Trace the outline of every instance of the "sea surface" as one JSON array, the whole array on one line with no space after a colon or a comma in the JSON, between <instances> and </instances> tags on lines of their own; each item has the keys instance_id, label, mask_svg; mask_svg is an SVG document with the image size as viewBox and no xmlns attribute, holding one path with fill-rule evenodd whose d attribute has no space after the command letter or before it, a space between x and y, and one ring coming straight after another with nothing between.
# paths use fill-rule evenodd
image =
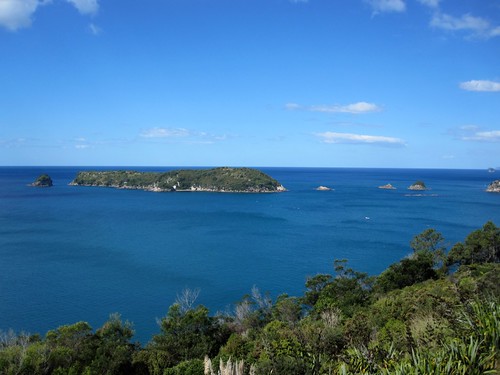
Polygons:
<instances>
[{"instance_id":1,"label":"sea surface","mask_svg":"<svg viewBox=\"0 0 500 375\"><path fill-rule=\"evenodd\" d=\"M133 323L136 331L135 340L145 343L159 330L157 319L166 315L168 308L185 288L201 290L197 301L207 306L212 313L233 311L236 303L255 286L274 297L284 293L297 296L303 294L306 277L321 273L332 273L334 259L347 259L353 269L377 275L391 264L411 253L409 243L413 236L428 228L434 228L444 235L448 248L490 220L500 226L500 194L485 193L486 185L500 177L500 171L489 173L485 170L363 169L331 168L259 168L283 184L289 191L275 194L195 193L158 193L106 188L67 186L80 170L132 169L146 171L163 171L175 168L73 167L0 167L0 329L45 334L49 329L83 320L98 329L114 311ZM35 188L27 186L43 173L48 173L55 183L53 188ZM417 180L423 180L430 189L424 192L408 191L407 187ZM382 190L377 187L389 183L398 190ZM315 191L320 184L331 187L332 191Z\"/></svg>"}]
</instances>

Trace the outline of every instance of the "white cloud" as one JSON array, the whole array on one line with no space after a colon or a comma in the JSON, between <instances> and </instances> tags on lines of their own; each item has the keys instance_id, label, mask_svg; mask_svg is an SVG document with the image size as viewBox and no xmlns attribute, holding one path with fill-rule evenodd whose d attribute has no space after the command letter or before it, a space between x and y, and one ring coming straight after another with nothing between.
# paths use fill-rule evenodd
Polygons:
<instances>
[{"instance_id":1,"label":"white cloud","mask_svg":"<svg viewBox=\"0 0 500 375\"><path fill-rule=\"evenodd\" d=\"M366 102L359 102L345 105L319 105L305 106L295 103L289 103L285 104L285 109L290 110L304 110L313 112L334 113L341 113L360 114L365 113L376 112L381 111L381 108L375 104Z\"/></svg>"},{"instance_id":2,"label":"white cloud","mask_svg":"<svg viewBox=\"0 0 500 375\"><path fill-rule=\"evenodd\" d=\"M290 110L298 110L303 108L302 106L296 103L289 103L285 104L285 109Z\"/></svg>"},{"instance_id":3,"label":"white cloud","mask_svg":"<svg viewBox=\"0 0 500 375\"><path fill-rule=\"evenodd\" d=\"M469 91L490 92L500 92L500 82L497 82L485 80L472 80L464 82L463 82L459 85L461 89Z\"/></svg>"},{"instance_id":4,"label":"white cloud","mask_svg":"<svg viewBox=\"0 0 500 375\"><path fill-rule=\"evenodd\" d=\"M100 28L93 23L92 22L89 26L89 29L92 34L97 36L98 35L101 33L101 28Z\"/></svg>"},{"instance_id":5,"label":"white cloud","mask_svg":"<svg viewBox=\"0 0 500 375\"><path fill-rule=\"evenodd\" d=\"M473 36L486 38L498 36L500 35L500 26L492 26L489 21L481 17L473 16L469 14L465 14L460 17L456 17L442 13L435 13L430 23L431 26L437 28L450 31L471 31Z\"/></svg>"},{"instance_id":6,"label":"white cloud","mask_svg":"<svg viewBox=\"0 0 500 375\"><path fill-rule=\"evenodd\" d=\"M15 31L19 29L31 26L33 16L39 7L54 2L51 0L0 0L0 25L11 31ZM83 15L95 15L99 9L98 0L65 0L70 3ZM91 31L95 33L98 29L93 30L91 26Z\"/></svg>"},{"instance_id":7,"label":"white cloud","mask_svg":"<svg viewBox=\"0 0 500 375\"><path fill-rule=\"evenodd\" d=\"M82 14L87 15L92 15L96 14L99 8L99 6L97 0L66 0L70 3L73 4L78 11Z\"/></svg>"},{"instance_id":8,"label":"white cloud","mask_svg":"<svg viewBox=\"0 0 500 375\"><path fill-rule=\"evenodd\" d=\"M382 109L375 104L364 102L358 102L353 104L343 105L335 105L327 106L329 105L311 106L308 110L316 112L339 113L344 113L359 114L363 113L376 112Z\"/></svg>"},{"instance_id":9,"label":"white cloud","mask_svg":"<svg viewBox=\"0 0 500 375\"><path fill-rule=\"evenodd\" d=\"M489 34L491 37L500 36L500 26L498 26L493 28L492 28L489 33Z\"/></svg>"},{"instance_id":10,"label":"white cloud","mask_svg":"<svg viewBox=\"0 0 500 375\"><path fill-rule=\"evenodd\" d=\"M467 131L475 131L479 129L480 128L476 125L465 125L460 127L460 130Z\"/></svg>"},{"instance_id":11,"label":"white cloud","mask_svg":"<svg viewBox=\"0 0 500 375\"><path fill-rule=\"evenodd\" d=\"M76 147L74 148L81 150L91 148L91 146L87 144L78 144L74 146Z\"/></svg>"},{"instance_id":12,"label":"white cloud","mask_svg":"<svg viewBox=\"0 0 500 375\"><path fill-rule=\"evenodd\" d=\"M347 133L327 132L322 133L316 133L316 136L320 137L324 143L339 143L362 144L369 144L392 145L402 146L406 144L402 139L391 137L381 136L377 136L358 134Z\"/></svg>"},{"instance_id":13,"label":"white cloud","mask_svg":"<svg viewBox=\"0 0 500 375\"><path fill-rule=\"evenodd\" d=\"M182 137L189 136L190 132L186 129L182 128L162 128L156 127L150 129L144 130L140 135L141 137L146 138L163 138L178 137Z\"/></svg>"},{"instance_id":14,"label":"white cloud","mask_svg":"<svg viewBox=\"0 0 500 375\"><path fill-rule=\"evenodd\" d=\"M153 128L147 129L140 133L140 137L148 139L162 141L160 140L181 142L189 144L210 144L226 140L230 137L226 135L218 135L202 131L195 131L182 128L168 128L157 127Z\"/></svg>"},{"instance_id":15,"label":"white cloud","mask_svg":"<svg viewBox=\"0 0 500 375\"><path fill-rule=\"evenodd\" d=\"M15 31L21 28L28 27L31 25L31 18L39 6L47 4L51 2L51 0L0 0L0 25L11 31Z\"/></svg>"},{"instance_id":16,"label":"white cloud","mask_svg":"<svg viewBox=\"0 0 500 375\"><path fill-rule=\"evenodd\" d=\"M433 8L438 8L439 4L441 0L419 0L417 1L424 5Z\"/></svg>"},{"instance_id":17,"label":"white cloud","mask_svg":"<svg viewBox=\"0 0 500 375\"><path fill-rule=\"evenodd\" d=\"M485 131L477 132L471 135L462 137L462 140L469 141L491 142L500 142L500 130L495 130L491 131Z\"/></svg>"},{"instance_id":18,"label":"white cloud","mask_svg":"<svg viewBox=\"0 0 500 375\"><path fill-rule=\"evenodd\" d=\"M402 0L366 0L370 5L375 13L390 12L404 12L406 9L406 3Z\"/></svg>"}]
</instances>

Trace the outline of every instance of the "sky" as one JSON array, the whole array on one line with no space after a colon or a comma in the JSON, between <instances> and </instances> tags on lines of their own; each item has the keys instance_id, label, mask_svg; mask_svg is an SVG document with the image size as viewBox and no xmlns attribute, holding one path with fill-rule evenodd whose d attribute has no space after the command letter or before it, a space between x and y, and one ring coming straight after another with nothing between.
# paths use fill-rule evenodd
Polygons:
<instances>
[{"instance_id":1,"label":"sky","mask_svg":"<svg viewBox=\"0 0 500 375\"><path fill-rule=\"evenodd\" d=\"M0 0L0 166L223 166L435 168L483 169L500 166L500 0Z\"/></svg>"}]
</instances>

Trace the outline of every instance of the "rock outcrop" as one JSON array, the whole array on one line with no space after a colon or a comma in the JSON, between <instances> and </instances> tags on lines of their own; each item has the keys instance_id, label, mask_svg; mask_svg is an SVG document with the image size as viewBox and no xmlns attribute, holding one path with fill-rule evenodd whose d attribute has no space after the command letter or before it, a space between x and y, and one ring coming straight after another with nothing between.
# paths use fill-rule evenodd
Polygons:
<instances>
[{"instance_id":1,"label":"rock outcrop","mask_svg":"<svg viewBox=\"0 0 500 375\"><path fill-rule=\"evenodd\" d=\"M394 190L396 189L393 185L389 183L389 184L384 185L377 187L380 189Z\"/></svg>"},{"instance_id":2,"label":"rock outcrop","mask_svg":"<svg viewBox=\"0 0 500 375\"><path fill-rule=\"evenodd\" d=\"M486 190L487 192L500 193L500 180L496 180L489 184Z\"/></svg>"},{"instance_id":3,"label":"rock outcrop","mask_svg":"<svg viewBox=\"0 0 500 375\"><path fill-rule=\"evenodd\" d=\"M415 190L420 191L427 190L427 188L424 182L420 181L416 181L416 182L412 184L412 185L408 187L408 190Z\"/></svg>"},{"instance_id":4,"label":"rock outcrop","mask_svg":"<svg viewBox=\"0 0 500 375\"><path fill-rule=\"evenodd\" d=\"M31 184L30 185L30 186L37 187L51 187L53 186L53 182L50 176L46 174L42 174Z\"/></svg>"}]
</instances>

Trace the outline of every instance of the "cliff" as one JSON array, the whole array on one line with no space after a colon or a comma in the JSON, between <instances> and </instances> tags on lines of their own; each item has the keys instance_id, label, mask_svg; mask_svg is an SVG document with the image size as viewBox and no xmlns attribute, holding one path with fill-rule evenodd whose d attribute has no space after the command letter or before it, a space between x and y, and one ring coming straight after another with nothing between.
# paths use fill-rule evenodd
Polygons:
<instances>
[{"instance_id":1,"label":"cliff","mask_svg":"<svg viewBox=\"0 0 500 375\"><path fill-rule=\"evenodd\" d=\"M259 170L248 168L236 168L222 167L218 168L197 170L176 170L162 173L130 171L84 171L79 173L69 185L110 187L124 189L136 189L159 192L172 191L198 191L221 192L250 192L254 193L279 192L287 190L279 182Z\"/></svg>"}]
</instances>

